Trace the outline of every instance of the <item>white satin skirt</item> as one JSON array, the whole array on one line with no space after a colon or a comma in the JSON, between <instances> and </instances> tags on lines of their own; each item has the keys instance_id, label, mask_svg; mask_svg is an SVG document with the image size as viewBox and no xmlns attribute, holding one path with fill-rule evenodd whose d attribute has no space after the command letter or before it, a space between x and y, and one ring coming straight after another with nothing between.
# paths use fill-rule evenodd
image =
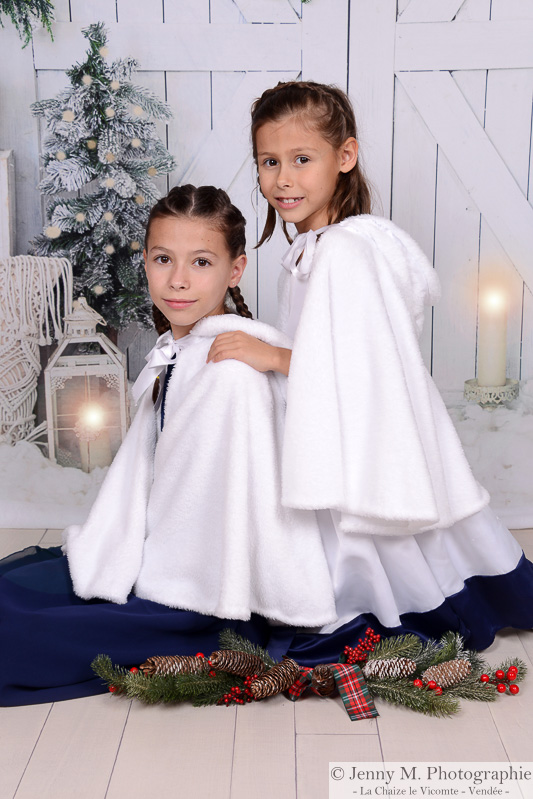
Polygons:
<instances>
[{"instance_id":1,"label":"white satin skirt","mask_svg":"<svg viewBox=\"0 0 533 799\"><path fill-rule=\"evenodd\" d=\"M436 609L448 598L461 591L467 578L475 576L492 576L506 574L515 569L523 553L518 543L488 505L480 511L456 523L452 527L429 531L414 535L382 536L344 533L339 530L340 515L337 511L319 510L317 514L334 589L338 620L320 629L320 633L330 633L361 614L373 613L385 627L396 627L401 624L400 615L412 612L426 612Z\"/></svg>"}]
</instances>

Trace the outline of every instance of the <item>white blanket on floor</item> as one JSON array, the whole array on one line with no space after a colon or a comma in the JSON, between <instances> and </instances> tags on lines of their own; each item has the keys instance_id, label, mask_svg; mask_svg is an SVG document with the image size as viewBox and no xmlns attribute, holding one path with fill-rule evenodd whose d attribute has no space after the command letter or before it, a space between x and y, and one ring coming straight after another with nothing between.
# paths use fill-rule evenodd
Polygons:
<instances>
[{"instance_id":1,"label":"white blanket on floor","mask_svg":"<svg viewBox=\"0 0 533 799\"><path fill-rule=\"evenodd\" d=\"M205 365L207 353L217 333L239 329L276 346L290 346L290 340L269 326L233 315L203 318L190 332L195 341L179 352L168 385L165 407L165 424L158 441L150 389L146 392L126 438L115 459L85 525L66 528L65 548L76 593L86 599L97 597L124 604L132 588L138 596L170 606L230 619L248 619L253 612L290 625L319 626L336 618L332 586L314 512L286 509L281 504L280 464L285 408L285 377L271 372L261 373L234 359Z\"/></svg>"},{"instance_id":2,"label":"white blanket on floor","mask_svg":"<svg viewBox=\"0 0 533 799\"><path fill-rule=\"evenodd\" d=\"M301 316L296 332L288 382L287 411L283 456L283 504L293 508L333 508L341 513L340 531L394 535L446 527L481 510L489 501L489 494L474 479L455 430L438 391L424 364L417 340L423 324L423 307L439 298L439 285L436 273L413 240L389 221L365 215L348 219L327 229L318 241ZM298 277L288 273L281 282L280 325L287 330L291 285Z\"/></svg>"}]
</instances>

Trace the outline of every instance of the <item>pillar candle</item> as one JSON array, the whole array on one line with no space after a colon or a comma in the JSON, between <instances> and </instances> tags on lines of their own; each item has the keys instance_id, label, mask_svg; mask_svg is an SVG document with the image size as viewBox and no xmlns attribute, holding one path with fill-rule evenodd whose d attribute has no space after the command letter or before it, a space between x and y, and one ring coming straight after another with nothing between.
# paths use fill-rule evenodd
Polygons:
<instances>
[{"instance_id":1,"label":"pillar candle","mask_svg":"<svg viewBox=\"0 0 533 799\"><path fill-rule=\"evenodd\" d=\"M481 296L479 315L478 346L478 359L477 380L479 386L503 386L506 382L506 350L507 316L506 298L502 292L492 289Z\"/></svg>"}]
</instances>

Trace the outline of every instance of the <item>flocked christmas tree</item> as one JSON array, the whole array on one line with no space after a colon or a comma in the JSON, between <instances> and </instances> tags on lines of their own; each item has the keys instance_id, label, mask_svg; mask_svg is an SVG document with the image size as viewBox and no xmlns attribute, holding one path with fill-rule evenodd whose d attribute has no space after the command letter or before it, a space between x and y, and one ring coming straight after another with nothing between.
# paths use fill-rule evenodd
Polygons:
<instances>
[{"instance_id":1,"label":"flocked christmas tree","mask_svg":"<svg viewBox=\"0 0 533 799\"><path fill-rule=\"evenodd\" d=\"M54 196L47 206L47 223L43 233L33 243L35 255L68 257L73 264L75 296L84 293L90 305L103 315L111 327L121 329L134 320L149 325L151 303L149 299L142 262L144 230L150 208L160 195L154 181L154 177L171 172L175 162L158 136L153 119L170 119L171 113L166 104L145 88L132 84L129 80L138 63L128 57L107 65L106 29L100 22L82 31L90 44L85 61L66 71L71 85L55 98L34 103L32 109L34 115L44 117L47 129L43 147L45 175L39 186L42 194Z\"/></svg>"}]
</instances>

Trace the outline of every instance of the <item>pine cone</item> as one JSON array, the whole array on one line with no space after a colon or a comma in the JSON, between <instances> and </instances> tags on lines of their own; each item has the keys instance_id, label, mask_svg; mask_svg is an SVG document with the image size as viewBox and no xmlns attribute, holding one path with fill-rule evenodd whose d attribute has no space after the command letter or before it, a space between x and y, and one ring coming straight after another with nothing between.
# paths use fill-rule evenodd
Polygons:
<instances>
[{"instance_id":1,"label":"pine cone","mask_svg":"<svg viewBox=\"0 0 533 799\"><path fill-rule=\"evenodd\" d=\"M212 653L209 659L213 669L227 672L241 676L245 676L257 674L261 674L266 670L266 666L264 662L259 656L240 651L230 650L220 650Z\"/></svg>"},{"instance_id":2,"label":"pine cone","mask_svg":"<svg viewBox=\"0 0 533 799\"><path fill-rule=\"evenodd\" d=\"M334 676L329 665L325 664L322 664L315 667L312 673L311 687L319 694L322 696L328 696L332 694L336 687Z\"/></svg>"},{"instance_id":3,"label":"pine cone","mask_svg":"<svg viewBox=\"0 0 533 799\"><path fill-rule=\"evenodd\" d=\"M471 663L466 659L454 659L430 667L422 673L421 678L426 684L431 680L435 681L440 688L446 688L457 684L464 680L470 673L472 669Z\"/></svg>"},{"instance_id":4,"label":"pine cone","mask_svg":"<svg viewBox=\"0 0 533 799\"><path fill-rule=\"evenodd\" d=\"M259 700L269 696L273 696L290 687L298 677L300 672L300 667L293 659L283 656L283 661L274 665L269 671L251 682L250 690L255 700Z\"/></svg>"},{"instance_id":5,"label":"pine cone","mask_svg":"<svg viewBox=\"0 0 533 799\"><path fill-rule=\"evenodd\" d=\"M154 656L147 659L139 668L146 675L170 675L190 673L199 673L206 671L210 668L207 659L203 657L174 655L175 656Z\"/></svg>"},{"instance_id":6,"label":"pine cone","mask_svg":"<svg viewBox=\"0 0 533 799\"><path fill-rule=\"evenodd\" d=\"M363 668L363 673L366 678L378 677L379 678L388 678L405 677L413 674L416 670L416 664L413 660L403 657L395 657L388 659L376 659L368 661Z\"/></svg>"}]
</instances>

